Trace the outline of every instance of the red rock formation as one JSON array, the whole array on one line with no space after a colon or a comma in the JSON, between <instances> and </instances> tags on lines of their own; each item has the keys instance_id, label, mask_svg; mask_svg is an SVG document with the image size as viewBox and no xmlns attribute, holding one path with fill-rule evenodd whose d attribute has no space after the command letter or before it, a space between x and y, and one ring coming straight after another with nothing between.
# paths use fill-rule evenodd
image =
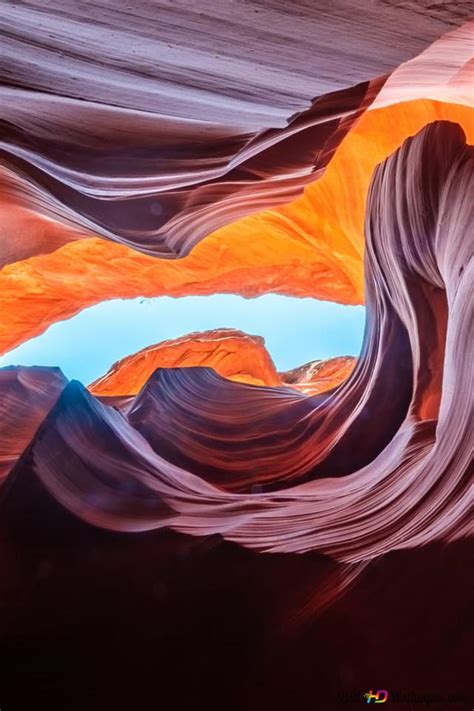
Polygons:
<instances>
[{"instance_id":1,"label":"red rock formation","mask_svg":"<svg viewBox=\"0 0 474 711\"><path fill-rule=\"evenodd\" d=\"M54 8L8 8L11 30L7 49L10 59L8 85L0 87L4 99L0 174L3 190L0 215L8 215L8 229L1 225L0 262L10 264L0 272L0 354L43 331L47 326L105 298L231 292L251 296L269 291L356 304L363 301L363 218L368 185L375 166L430 121L445 119L459 122L473 142L469 84L473 23L443 36L419 56L395 70L373 106L354 127L354 121L375 97L383 82L346 89L357 81L384 73L416 53L453 23L452 18L422 16L411 8L365 8L358 20L371 30L361 34L352 49L351 68L341 68L335 37L344 37L354 2L332 15L313 8L302 9L304 42L288 32L286 10L265 8L258 13L259 35L268 33L267 15L286 37L284 48L271 31L258 51L252 44L255 18L242 20L249 33L241 40L251 48L253 58L225 60L206 45L189 55L187 28L195 23L194 10L178 23L187 39L170 46L158 38L161 53L181 56L179 64L160 62L152 68L167 100L168 116L158 115L154 97L136 62L146 43L134 44L143 26L139 8L124 29L123 15L95 10L97 22L109 61L105 79L103 63L94 79L77 94L76 82L85 58L76 52L57 63L56 50L67 51L57 34L45 31L43 21L61 28L66 21ZM35 50L52 58L34 73L23 55L32 31L41 35ZM324 53L325 81L307 65L308 46L327 42L332 37ZM232 97L217 93L210 102L209 71L234 88ZM178 90L187 62L196 62L194 92ZM280 78L287 75L291 89L275 95L275 60L278 55ZM198 22L219 32L213 12L200 14ZM124 72L123 47L134 46L129 68ZM155 259L156 255L188 255L177 262ZM87 30L81 19L71 25L79 36ZM305 194L282 208L278 205L297 196L306 184ZM249 72L249 64L258 57L259 72ZM319 176L342 139L325 175ZM163 11L169 19L177 12L167 6ZM318 36L308 29L317 18ZM274 209L236 219L269 206ZM465 13L460 10L455 23L462 22ZM310 97L334 91L312 102ZM416 37L405 28L417 26ZM378 52L381 40L387 54ZM67 96L59 95L67 82Z\"/></svg>"},{"instance_id":2,"label":"red rock formation","mask_svg":"<svg viewBox=\"0 0 474 711\"><path fill-rule=\"evenodd\" d=\"M450 541L466 534L468 518L469 411L468 369L464 345L470 317L469 309L471 244L468 238L472 213L473 154L459 125L439 121L426 127L377 168L369 192L365 265L368 323L362 354L351 377L337 390L310 398L286 388L257 388L223 379L207 367L157 370L137 396L111 407L98 401L77 382L67 385L29 449L28 465L56 500L87 523L119 531L141 531L165 526L196 536L215 533L253 549L276 552L319 551L343 563L360 563L395 549L415 547L437 539Z\"/></svg>"},{"instance_id":3,"label":"red rock formation","mask_svg":"<svg viewBox=\"0 0 474 711\"><path fill-rule=\"evenodd\" d=\"M455 30L386 77L377 80L465 19L470 4L345 0L328 3L229 2L75 3L71 0L30 1L2 5L6 22L0 83L1 187L0 349L5 351L87 306L115 296L233 292L248 296L273 291L367 305L365 342L357 364L340 358L278 374L258 337L225 333L182 339L131 356L89 390L52 369L12 368L0 371L0 575L1 709L141 709L170 697L178 708L273 709L335 708L379 683L396 690L434 690L440 711L470 684L469 645L463 622L469 612L467 577L471 459L472 199L474 142L469 73L472 69L469 27ZM318 624L305 624L324 609Z\"/></svg>"},{"instance_id":4,"label":"red rock formation","mask_svg":"<svg viewBox=\"0 0 474 711\"><path fill-rule=\"evenodd\" d=\"M81 239L56 250L53 254L36 257L4 267L0 274L0 353L4 353L27 339L43 332L52 322L70 317L82 309L106 298L169 295L177 296L219 293L239 293L249 297L271 292L300 296L308 296L350 304L363 303L363 214L370 177L376 165L401 144L403 140L432 120L447 119L455 121L463 127L470 142L474 142L474 125L470 108L442 103L419 101L367 112L342 143L324 175L307 188L304 196L288 206L246 218L207 237L188 256L178 260L158 260L117 244L100 239Z\"/></svg>"},{"instance_id":5,"label":"red rock formation","mask_svg":"<svg viewBox=\"0 0 474 711\"><path fill-rule=\"evenodd\" d=\"M27 448L50 411L53 407L67 383L66 379L59 370L47 368L8 367L0 369L0 484L5 479L20 457Z\"/></svg>"},{"instance_id":6,"label":"red rock formation","mask_svg":"<svg viewBox=\"0 0 474 711\"><path fill-rule=\"evenodd\" d=\"M356 358L351 356L343 356L324 360L316 360L289 371L279 373L282 383L290 386L308 395L313 395L333 389L341 384L350 376L354 369L356 364Z\"/></svg>"},{"instance_id":7,"label":"red rock formation","mask_svg":"<svg viewBox=\"0 0 474 711\"><path fill-rule=\"evenodd\" d=\"M255 385L278 386L287 385L306 394L314 394L332 389L345 381L354 368L356 359L352 357L333 358L325 361L315 361L290 371L278 373L261 336L252 336L235 329L221 329L212 331L189 334L181 338L162 342L144 349L115 363L106 374L89 385L88 390L96 396L111 397L137 395L157 369L172 368L206 367L214 370L220 375L230 380Z\"/></svg>"},{"instance_id":8,"label":"red rock formation","mask_svg":"<svg viewBox=\"0 0 474 711\"><path fill-rule=\"evenodd\" d=\"M224 377L235 381L261 385L280 385L281 381L277 374L274 364L264 345L264 338L257 336L252 336L234 329L220 329L220 330L189 334L181 338L162 342L144 349L115 363L105 375L92 383L89 387L90 392L99 396L136 395L158 368L169 368L202 366L211 368Z\"/></svg>"},{"instance_id":9,"label":"red rock formation","mask_svg":"<svg viewBox=\"0 0 474 711\"><path fill-rule=\"evenodd\" d=\"M280 5L263 5L248 13L246 6L216 8L207 0L185 12L164 2L154 3L152 14L159 13L160 22L150 22L148 5L125 9L92 5L87 19L71 0L45 6L33 0L29 5L4 7L4 18L8 24L2 92L4 170L2 174L4 193L39 213L154 255L186 254L206 234L253 211L290 201L323 167L357 115L369 104L382 82L367 87L367 79L383 76L414 56L449 29L463 22L469 13L458 11L456 18L419 14L412 8L392 8L387 2L372 8L360 0L340 3L336 12L301 4L295 13ZM343 61L347 38L357 14L359 31L351 34L351 62ZM9 235L8 259L24 255L23 245L17 253L15 235ZM44 240L31 242L31 255L48 249ZM318 72L308 59L316 55ZM72 237L65 231L64 243Z\"/></svg>"}]
</instances>

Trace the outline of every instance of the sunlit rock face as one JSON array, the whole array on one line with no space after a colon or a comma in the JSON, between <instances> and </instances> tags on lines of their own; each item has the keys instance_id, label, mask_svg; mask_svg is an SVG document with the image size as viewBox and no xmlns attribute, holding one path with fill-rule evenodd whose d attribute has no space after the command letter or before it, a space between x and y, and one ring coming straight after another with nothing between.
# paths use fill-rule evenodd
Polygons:
<instances>
[{"instance_id":1,"label":"sunlit rock face","mask_svg":"<svg viewBox=\"0 0 474 711\"><path fill-rule=\"evenodd\" d=\"M281 383L272 360L265 347L263 338L249 335L233 329L220 330L189 334L182 338L163 342L146 348L141 351L114 364L109 372L89 386L89 390L95 395L136 395L158 368L194 367L199 366L211 368L224 377L237 381L260 385L280 385Z\"/></svg>"},{"instance_id":2,"label":"sunlit rock face","mask_svg":"<svg viewBox=\"0 0 474 711\"><path fill-rule=\"evenodd\" d=\"M156 259L114 242L96 238L79 239L50 253L5 266L0 273L0 354L10 350L29 338L41 334L53 321L68 318L84 308L107 298L204 295L216 293L237 293L250 297L268 293L317 298L347 304L364 303L364 212L370 178L377 164L398 148L405 139L433 120L450 120L461 125L470 143L474 142L474 125L471 107L421 100L367 111L341 144L323 176L307 187L303 196L286 206L242 219L209 235L198 244L189 255L178 260ZM58 223L41 220L43 232L52 229L59 231ZM29 222L21 226L22 234L29 234Z\"/></svg>"},{"instance_id":3,"label":"sunlit rock face","mask_svg":"<svg viewBox=\"0 0 474 711\"><path fill-rule=\"evenodd\" d=\"M139 530L167 525L190 534L217 534L259 550L300 552L314 548L341 561L358 562L390 550L396 540L398 549L436 538L451 539L464 531L467 501L466 458L462 445L467 435L469 398L461 379L466 367L455 359L470 315L462 298L469 276L471 202L468 196L472 172L472 151L459 124L435 121L412 138L374 172L367 209L365 267L368 320L363 351L354 372L341 388L311 397L279 387L261 389L223 379L208 367L155 369L137 395L113 409L95 400L80 384L70 383L48 416L39 440L31 444L30 455L36 473L61 504L91 523L119 530ZM368 501L377 508L389 492L394 496L392 509L369 518L359 529L345 523L361 514ZM138 493L129 500L116 477L117 457L124 457ZM269 492L255 500L243 526L241 515L248 502L239 492L251 492L256 485ZM401 530L390 523L399 504L395 495L402 483L405 512ZM337 495L348 514L340 519L340 508L330 516L322 502ZM295 488L280 501L273 490L300 482L308 489L309 499ZM199 479L187 479L186 504L182 499L181 483L187 470ZM95 491L104 487L102 473L109 471L111 478L99 497ZM297 517L301 508L311 511L311 522ZM70 461L81 461L80 473L70 467ZM441 500L434 492L440 487L447 491ZM427 528L424 523L427 516L434 522ZM369 425L372 437L363 439ZM386 410L383 420L374 413ZM128 395L120 386L115 394ZM456 436L449 428L456 421Z\"/></svg>"},{"instance_id":4,"label":"sunlit rock face","mask_svg":"<svg viewBox=\"0 0 474 711\"><path fill-rule=\"evenodd\" d=\"M26 679L34 668L36 704L55 709L142 708L156 689L179 699L178 705L243 709L339 707L341 692L360 696L375 684L438 693L444 711L449 693L465 693L470 679L466 634L456 632L468 608L466 577L472 432L472 333L474 130L471 83L473 26L468 3L336 2L322 9L314 3L143 3L123 7L99 2L83 7L57 0L5 5L7 60L1 68L0 351L4 352L91 304L115 297L236 293L249 297L272 292L366 305L367 321L361 356L310 362L287 372L277 372L261 338L230 329L188 334L124 358L88 388L51 367L0 369L0 557L5 568L0 585L2 660L6 708L32 709Z\"/></svg>"},{"instance_id":5,"label":"sunlit rock face","mask_svg":"<svg viewBox=\"0 0 474 711\"><path fill-rule=\"evenodd\" d=\"M146 384L155 371L160 368L208 367L227 379L248 384L273 386L286 385L311 395L334 388L344 381L353 370L356 359L350 356L312 362L290 371L278 373L262 337L250 335L234 329L220 329L212 331L189 334L181 338L162 342L144 349L114 364L106 374L89 385L88 390L98 396L136 395Z\"/></svg>"},{"instance_id":6,"label":"sunlit rock face","mask_svg":"<svg viewBox=\"0 0 474 711\"><path fill-rule=\"evenodd\" d=\"M135 395L145 386L148 380L158 368L190 368L198 366L213 369L225 378L250 385L287 385L308 394L313 394L334 388L342 383L353 371L356 359L350 356L315 361L289 371L278 373L262 338L230 328L195 333L148 347L114 364L106 374L89 385L90 392L94 395L108 396Z\"/></svg>"},{"instance_id":7,"label":"sunlit rock face","mask_svg":"<svg viewBox=\"0 0 474 711\"><path fill-rule=\"evenodd\" d=\"M286 372L280 373L282 382L307 394L315 394L329 390L338 386L347 379L354 369L356 362L356 358L349 356L342 356L320 361L314 361Z\"/></svg>"},{"instance_id":8,"label":"sunlit rock face","mask_svg":"<svg viewBox=\"0 0 474 711\"><path fill-rule=\"evenodd\" d=\"M350 304L363 304L364 213L368 186L375 166L430 121L447 119L459 123L473 143L472 93L467 89L472 72L473 23L469 23L434 42L420 56L396 69L380 93L383 81L337 92L312 119L311 109L288 120L296 132L273 130L270 142L261 140L253 161L259 161L252 176L241 170L228 187L229 166L223 169L222 183L215 177L211 185L234 190L237 176L252 192L254 202L240 194L231 200L232 215L217 207L215 193L204 213L193 213L194 200L172 207L179 234L185 234L184 223L190 221L194 250L178 261L147 256L156 243L152 226L161 229L163 205L174 193L166 177L152 170L178 170L184 154L188 168L193 169L192 185L200 186L205 178L198 173L199 159L192 154L198 140L208 165L210 158L206 153L219 137L215 125L175 121L163 125L160 118L90 103L49 97L31 89L4 87L6 122L2 182L0 263L9 265L0 272L0 354L45 330L49 324L107 298L143 296L240 293L248 297L271 292L325 299ZM65 203L57 201L49 171L55 171L68 190L62 200L71 195L70 180L87 180L87 185L77 184L105 219L131 214L135 192L138 218L149 221L145 246L139 239L130 247L131 233L116 235L83 218L81 200ZM291 199L305 188L304 195L284 206L281 192L273 204L265 180L281 189L286 173L294 175ZM159 158L157 134L163 143L163 130L171 143L180 145L179 154ZM20 134L10 132L16 122L32 135L28 151L18 145ZM59 157L47 159L48 150L56 153L63 130L68 141ZM215 231L214 213L227 225ZM141 178L125 173L132 168L145 171ZM80 132L73 119L85 112ZM270 207L274 208L238 220L244 214ZM278 181L267 164L277 163ZM283 168L285 145L291 162ZM334 154L327 171L317 180L328 160ZM88 184L100 179L102 187L94 189ZM340 76L335 77L332 89L340 88ZM130 144L142 147L137 157ZM108 168L112 174L106 181L102 172ZM35 173L30 181L26 173L30 168ZM227 144L234 152L241 144ZM24 157L19 171L18 154ZM33 166L44 164L44 173ZM37 184L42 175L44 187Z\"/></svg>"}]
</instances>

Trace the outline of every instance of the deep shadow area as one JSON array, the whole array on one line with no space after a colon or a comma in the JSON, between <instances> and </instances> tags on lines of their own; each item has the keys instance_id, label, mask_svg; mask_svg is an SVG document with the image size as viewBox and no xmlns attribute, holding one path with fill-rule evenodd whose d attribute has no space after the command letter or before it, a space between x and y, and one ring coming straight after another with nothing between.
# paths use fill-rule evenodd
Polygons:
<instances>
[{"instance_id":1,"label":"deep shadow area","mask_svg":"<svg viewBox=\"0 0 474 711\"><path fill-rule=\"evenodd\" d=\"M164 531L130 535L97 530L72 517L52 499L29 469L27 457L9 480L0 507L1 611L0 708L4 711L28 711L33 708L60 711L124 709L225 709L231 711L274 709L321 710L361 708L363 693L373 688L406 693L469 694L470 595L465 583L470 550L465 542L442 546L433 544L419 550L393 553L373 563L350 591L321 615L307 613L333 563L318 555L261 555L221 541L219 537L196 539ZM430 709L465 711L467 703L431 704ZM413 705L399 702L395 708L410 711ZM361 701L348 703L351 694Z\"/></svg>"}]
</instances>

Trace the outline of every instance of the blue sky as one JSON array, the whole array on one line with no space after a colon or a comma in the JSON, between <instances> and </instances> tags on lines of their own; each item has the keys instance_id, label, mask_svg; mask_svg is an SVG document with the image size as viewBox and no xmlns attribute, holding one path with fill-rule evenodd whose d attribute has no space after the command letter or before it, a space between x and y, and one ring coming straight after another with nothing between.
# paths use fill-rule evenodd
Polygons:
<instances>
[{"instance_id":1,"label":"blue sky","mask_svg":"<svg viewBox=\"0 0 474 711\"><path fill-rule=\"evenodd\" d=\"M179 337L191 332L226 327L236 328L265 338L266 346L279 370L286 370L315 359L322 359L340 355L358 355L361 347L365 317L365 308L361 306L346 306L307 298L300 299L271 294L248 300L238 295L219 295L176 298L158 297L153 299L109 300L84 310L68 320L54 324L42 335L23 344L0 358L0 365L58 365L69 379L76 379L86 384L105 373L114 362L143 348L166 339Z\"/></svg>"}]
</instances>

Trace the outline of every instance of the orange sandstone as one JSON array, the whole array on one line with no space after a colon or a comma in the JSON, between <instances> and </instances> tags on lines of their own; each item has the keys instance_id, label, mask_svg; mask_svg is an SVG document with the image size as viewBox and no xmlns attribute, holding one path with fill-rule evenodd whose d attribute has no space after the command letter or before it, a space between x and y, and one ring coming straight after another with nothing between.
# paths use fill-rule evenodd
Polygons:
<instances>
[{"instance_id":1,"label":"orange sandstone","mask_svg":"<svg viewBox=\"0 0 474 711\"><path fill-rule=\"evenodd\" d=\"M157 368L192 367L196 366L211 367L221 375L229 379L258 385L279 385L280 381L274 364L264 345L264 338L257 336L252 336L235 329L221 329L217 330L190 334L174 340L168 340L148 347L115 363L107 373L89 386L89 390L95 395L105 396L128 395L136 395Z\"/></svg>"},{"instance_id":2,"label":"orange sandstone","mask_svg":"<svg viewBox=\"0 0 474 711\"><path fill-rule=\"evenodd\" d=\"M154 371L159 368L193 367L198 366L212 368L223 377L236 381L254 385L277 386L287 385L306 394L314 394L328 390L338 385L348 377L354 367L356 359L351 357L344 357L310 363L291 371L278 373L262 337L250 335L235 329L220 329L211 331L192 333L177 339L165 341L148 347L115 363L105 375L92 383L88 389L96 396L113 396L136 395L146 383Z\"/></svg>"},{"instance_id":3,"label":"orange sandstone","mask_svg":"<svg viewBox=\"0 0 474 711\"><path fill-rule=\"evenodd\" d=\"M155 259L118 244L97 238L78 239L77 233L70 232L65 238L74 240L53 252L7 265L0 273L0 354L8 351L22 342L43 332L51 323L68 318L84 308L106 299L165 295L178 296L223 293L236 293L248 297L270 292L302 297L307 296L350 304L363 303L363 224L367 189L375 166L399 147L406 137L414 134L429 122L445 119L459 123L466 131L468 142L474 143L473 110L464 106L427 100L416 100L366 112L342 142L322 177L307 187L303 196L279 209L258 213L238 221L209 235L187 256L178 260ZM33 229L45 240L50 229L57 236L58 224L29 214L23 225L26 231ZM20 214L15 228L20 232L22 227Z\"/></svg>"}]
</instances>

